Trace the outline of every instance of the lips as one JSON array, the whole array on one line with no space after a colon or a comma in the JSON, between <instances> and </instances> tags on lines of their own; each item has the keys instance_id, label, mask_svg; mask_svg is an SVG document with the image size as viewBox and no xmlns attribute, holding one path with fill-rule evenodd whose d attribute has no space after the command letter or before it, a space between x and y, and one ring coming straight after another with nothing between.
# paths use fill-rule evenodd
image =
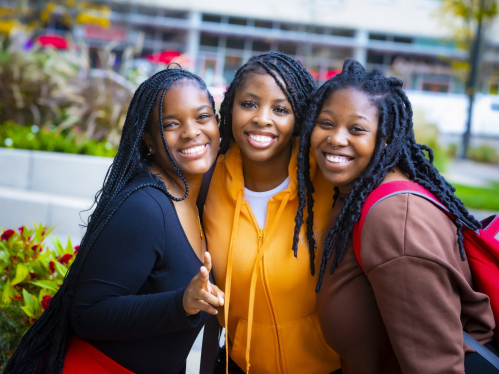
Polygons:
<instances>
[{"instance_id":1,"label":"lips","mask_svg":"<svg viewBox=\"0 0 499 374\"><path fill-rule=\"evenodd\" d=\"M266 133L245 133L245 136L249 143L253 146L257 148L266 148L271 146L278 138L278 137L272 134Z\"/></svg>"},{"instance_id":2,"label":"lips","mask_svg":"<svg viewBox=\"0 0 499 374\"><path fill-rule=\"evenodd\" d=\"M179 150L180 155L185 156L183 157L195 158L203 154L204 154L208 147L208 144L198 144L190 147Z\"/></svg>"}]
</instances>

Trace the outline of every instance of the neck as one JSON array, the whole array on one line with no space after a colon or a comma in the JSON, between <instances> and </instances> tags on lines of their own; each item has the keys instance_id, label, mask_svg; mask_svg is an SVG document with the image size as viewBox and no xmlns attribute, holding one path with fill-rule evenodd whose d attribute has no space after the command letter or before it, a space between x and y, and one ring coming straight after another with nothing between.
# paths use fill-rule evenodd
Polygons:
<instances>
[{"instance_id":1,"label":"neck","mask_svg":"<svg viewBox=\"0 0 499 374\"><path fill-rule=\"evenodd\" d=\"M271 190L279 186L288 176L288 168L292 152L292 142L290 142L288 146L281 152L271 159L263 161L255 161L248 158L243 154L241 152L245 188L255 192L262 192Z\"/></svg>"},{"instance_id":2,"label":"neck","mask_svg":"<svg viewBox=\"0 0 499 374\"><path fill-rule=\"evenodd\" d=\"M159 175L159 177L163 182L168 190L174 197L178 198L182 197L185 193L185 187L184 183L180 177L174 172L167 170L162 169L160 166L153 162L150 169L153 174ZM203 175L201 174L194 175L184 175L185 178L189 187L189 193L187 197L184 201L190 205L195 205L201 187Z\"/></svg>"}]
</instances>

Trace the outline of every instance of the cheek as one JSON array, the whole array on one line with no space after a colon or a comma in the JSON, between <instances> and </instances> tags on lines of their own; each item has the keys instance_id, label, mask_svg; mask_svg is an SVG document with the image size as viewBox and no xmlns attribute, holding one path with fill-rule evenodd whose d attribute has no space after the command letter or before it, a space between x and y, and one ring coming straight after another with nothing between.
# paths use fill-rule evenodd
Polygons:
<instances>
[{"instance_id":1,"label":"cheek","mask_svg":"<svg viewBox=\"0 0 499 374\"><path fill-rule=\"evenodd\" d=\"M322 134L322 132L319 128L315 127L311 135L311 143L312 151L315 152L317 148L323 140L324 139L324 134Z\"/></svg>"}]
</instances>

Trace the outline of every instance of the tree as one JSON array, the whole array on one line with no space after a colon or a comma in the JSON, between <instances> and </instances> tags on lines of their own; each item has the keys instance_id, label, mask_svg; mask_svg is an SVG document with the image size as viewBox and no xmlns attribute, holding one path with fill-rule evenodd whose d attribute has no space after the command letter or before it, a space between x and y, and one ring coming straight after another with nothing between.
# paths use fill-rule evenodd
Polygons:
<instances>
[{"instance_id":1,"label":"tree","mask_svg":"<svg viewBox=\"0 0 499 374\"><path fill-rule=\"evenodd\" d=\"M477 85L479 68L483 51L485 31L497 14L498 12L498 5L497 0L442 0L440 11L444 19L452 22L447 22L459 44L469 51L469 65L467 65L467 74L466 91L469 101L468 113L466 127L463 137L463 144L461 157L466 159L469 146L471 131L473 107Z\"/></svg>"}]
</instances>

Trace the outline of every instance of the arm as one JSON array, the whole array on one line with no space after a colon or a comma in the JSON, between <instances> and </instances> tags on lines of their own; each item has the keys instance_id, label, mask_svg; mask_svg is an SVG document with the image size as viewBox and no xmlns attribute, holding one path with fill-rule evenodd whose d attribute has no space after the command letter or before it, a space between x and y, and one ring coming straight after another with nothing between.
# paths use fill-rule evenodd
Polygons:
<instances>
[{"instance_id":1,"label":"arm","mask_svg":"<svg viewBox=\"0 0 499 374\"><path fill-rule=\"evenodd\" d=\"M91 249L81 271L73 298L70 313L71 322L77 334L85 339L103 339L108 340L138 338L189 328L198 324L200 317L199 313L187 318L183 305L185 287L167 292L137 295L144 283L153 271L157 259L163 256L167 238L162 210L157 201L146 191L142 190L132 194L129 198L118 210L104 229Z\"/></svg>"},{"instance_id":2,"label":"arm","mask_svg":"<svg viewBox=\"0 0 499 374\"><path fill-rule=\"evenodd\" d=\"M460 287L465 281L448 261L459 255L454 245L455 229L452 223L439 209L417 197L405 195L399 195L379 204L370 212L366 223L373 228L364 231L362 237L362 261L375 295L377 304L389 335L390 341L402 369L403 373L464 373L464 356L462 332Z\"/></svg>"}]
</instances>

